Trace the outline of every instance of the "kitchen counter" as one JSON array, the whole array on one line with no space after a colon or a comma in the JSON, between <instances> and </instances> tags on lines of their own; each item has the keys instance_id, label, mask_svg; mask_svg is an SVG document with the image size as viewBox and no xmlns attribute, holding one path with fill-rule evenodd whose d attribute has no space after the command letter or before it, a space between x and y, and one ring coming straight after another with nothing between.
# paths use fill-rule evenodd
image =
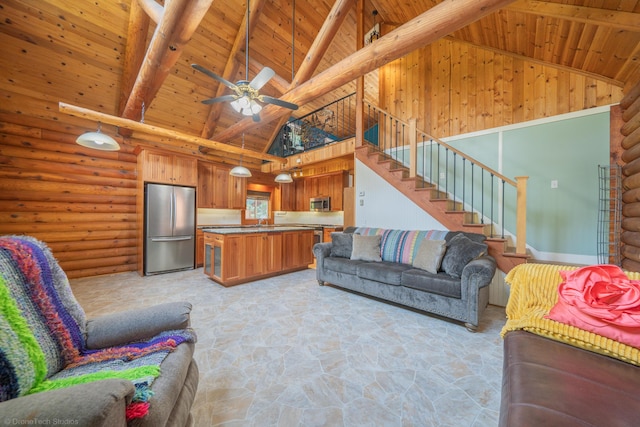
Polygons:
<instances>
[{"instance_id":1,"label":"kitchen counter","mask_svg":"<svg viewBox=\"0 0 640 427\"><path fill-rule=\"evenodd\" d=\"M261 233L295 231L311 230L315 227L309 226L296 226L267 225L263 226L246 226L240 227L204 228L201 230L205 233L224 234L238 234Z\"/></svg>"}]
</instances>

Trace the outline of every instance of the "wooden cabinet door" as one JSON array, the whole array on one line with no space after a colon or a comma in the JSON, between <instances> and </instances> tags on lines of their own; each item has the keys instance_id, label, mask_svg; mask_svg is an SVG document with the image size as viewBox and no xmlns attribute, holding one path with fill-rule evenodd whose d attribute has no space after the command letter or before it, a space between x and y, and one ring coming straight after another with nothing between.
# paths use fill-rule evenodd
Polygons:
<instances>
[{"instance_id":1,"label":"wooden cabinet door","mask_svg":"<svg viewBox=\"0 0 640 427\"><path fill-rule=\"evenodd\" d=\"M296 182L295 198L296 198L295 206L297 211L309 211L310 207L309 204L309 198L306 193L306 189L307 187L306 183L306 179Z\"/></svg>"},{"instance_id":2,"label":"wooden cabinet door","mask_svg":"<svg viewBox=\"0 0 640 427\"><path fill-rule=\"evenodd\" d=\"M213 193L213 201L214 199L213 208L227 209L229 206L229 169L221 167L216 166L214 174Z\"/></svg>"},{"instance_id":3,"label":"wooden cabinet door","mask_svg":"<svg viewBox=\"0 0 640 427\"><path fill-rule=\"evenodd\" d=\"M281 271L283 263L282 260L282 233L268 233L266 236L266 243L265 272L270 273Z\"/></svg>"},{"instance_id":4,"label":"wooden cabinet door","mask_svg":"<svg viewBox=\"0 0 640 427\"><path fill-rule=\"evenodd\" d=\"M214 208L214 180L215 166L211 163L199 161L197 165L198 174L197 197L197 208Z\"/></svg>"},{"instance_id":5,"label":"wooden cabinet door","mask_svg":"<svg viewBox=\"0 0 640 427\"><path fill-rule=\"evenodd\" d=\"M196 232L196 267L200 267L203 266L204 260L204 232L199 228Z\"/></svg>"},{"instance_id":6,"label":"wooden cabinet door","mask_svg":"<svg viewBox=\"0 0 640 427\"><path fill-rule=\"evenodd\" d=\"M313 248L314 242L314 238L313 231L305 231L299 233L298 248L300 257L298 267L308 266L314 262Z\"/></svg>"},{"instance_id":7,"label":"wooden cabinet door","mask_svg":"<svg viewBox=\"0 0 640 427\"><path fill-rule=\"evenodd\" d=\"M247 278L260 275L264 273L266 268L265 266L266 262L267 240L266 242L267 233L258 233L256 234L247 234L244 238L245 254L244 261L245 277Z\"/></svg>"},{"instance_id":8,"label":"wooden cabinet door","mask_svg":"<svg viewBox=\"0 0 640 427\"><path fill-rule=\"evenodd\" d=\"M300 263L300 259L298 251L298 232L282 232L282 269L286 270L294 268Z\"/></svg>"},{"instance_id":9,"label":"wooden cabinet door","mask_svg":"<svg viewBox=\"0 0 640 427\"><path fill-rule=\"evenodd\" d=\"M295 181L291 183L284 183L280 184L281 198L280 196L281 202L280 210L285 211L296 211L296 181Z\"/></svg>"},{"instance_id":10,"label":"wooden cabinet door","mask_svg":"<svg viewBox=\"0 0 640 427\"><path fill-rule=\"evenodd\" d=\"M172 180L174 184L189 186L197 186L198 182L197 169L197 159L183 156L176 156L173 156L173 175Z\"/></svg>"},{"instance_id":11,"label":"wooden cabinet door","mask_svg":"<svg viewBox=\"0 0 640 427\"><path fill-rule=\"evenodd\" d=\"M332 176L328 175L326 176L322 176L317 178L317 196L324 197L328 197L332 196ZM316 197L315 195L310 197Z\"/></svg>"},{"instance_id":12,"label":"wooden cabinet door","mask_svg":"<svg viewBox=\"0 0 640 427\"><path fill-rule=\"evenodd\" d=\"M144 150L141 154L142 167L143 181L171 184L173 183L173 155L168 153L162 153L148 150Z\"/></svg>"},{"instance_id":13,"label":"wooden cabinet door","mask_svg":"<svg viewBox=\"0 0 640 427\"><path fill-rule=\"evenodd\" d=\"M229 185L228 189L229 193L229 209L245 209L246 205L246 178L241 178L237 177L229 176Z\"/></svg>"},{"instance_id":14,"label":"wooden cabinet door","mask_svg":"<svg viewBox=\"0 0 640 427\"><path fill-rule=\"evenodd\" d=\"M245 250L244 240L244 236L225 236L223 245L222 266L222 281L228 281L242 279L244 276L244 260L242 256Z\"/></svg>"},{"instance_id":15,"label":"wooden cabinet door","mask_svg":"<svg viewBox=\"0 0 640 427\"><path fill-rule=\"evenodd\" d=\"M346 172L342 172L331 176L331 195L330 193L331 201L331 211L339 211L343 210L343 196L344 188L348 183L348 176Z\"/></svg>"}]
</instances>

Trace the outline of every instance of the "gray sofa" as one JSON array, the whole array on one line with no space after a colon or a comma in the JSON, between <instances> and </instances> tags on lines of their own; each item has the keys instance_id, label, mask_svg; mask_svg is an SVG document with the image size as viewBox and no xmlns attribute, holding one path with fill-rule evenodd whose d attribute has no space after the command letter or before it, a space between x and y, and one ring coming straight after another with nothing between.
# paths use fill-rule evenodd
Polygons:
<instances>
[{"instance_id":1,"label":"gray sofa","mask_svg":"<svg viewBox=\"0 0 640 427\"><path fill-rule=\"evenodd\" d=\"M468 330L476 331L482 312L488 304L490 283L496 271L496 261L487 252L484 235L472 233L437 231L412 231L359 228L349 227L342 233L332 233L332 242L316 243L312 249L316 258L316 274L319 285L329 284L458 321L463 322ZM379 236L380 257L376 258L376 241L368 237L371 247L358 254L367 243L361 243L364 236ZM437 243L445 247L438 254L427 253L419 248L423 245L433 245ZM424 260L426 255L428 260L426 268L418 259ZM349 245L349 234L352 240ZM431 240L436 242L424 243Z\"/></svg>"},{"instance_id":2,"label":"gray sofa","mask_svg":"<svg viewBox=\"0 0 640 427\"><path fill-rule=\"evenodd\" d=\"M79 426L192 426L191 408L197 389L199 374L194 358L195 334L189 327L192 304L185 302L167 303L100 317L88 319L73 295L66 276L45 244L29 237L0 236L0 411L5 424L61 424Z\"/></svg>"}]
</instances>

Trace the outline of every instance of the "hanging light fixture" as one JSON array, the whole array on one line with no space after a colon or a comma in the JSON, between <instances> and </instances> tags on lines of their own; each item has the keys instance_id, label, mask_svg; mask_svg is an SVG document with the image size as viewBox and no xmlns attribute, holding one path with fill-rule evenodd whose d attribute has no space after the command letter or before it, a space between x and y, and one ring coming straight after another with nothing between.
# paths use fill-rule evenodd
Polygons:
<instances>
[{"instance_id":1,"label":"hanging light fixture","mask_svg":"<svg viewBox=\"0 0 640 427\"><path fill-rule=\"evenodd\" d=\"M294 36L295 32L295 0L292 0L292 19L291 23L292 27L292 50L291 59L292 57L291 64L291 81L294 82L295 78L294 69L295 71L295 64L294 60L295 50ZM282 172L276 176L275 181L277 183L290 183L294 181L290 173L286 172Z\"/></svg>"},{"instance_id":2,"label":"hanging light fixture","mask_svg":"<svg viewBox=\"0 0 640 427\"><path fill-rule=\"evenodd\" d=\"M231 169L230 174L232 176L242 178L247 178L252 176L252 175L249 169L243 166L242 165L242 153L240 156L240 164ZM244 134L243 132L242 139L242 149L244 149Z\"/></svg>"},{"instance_id":3,"label":"hanging light fixture","mask_svg":"<svg viewBox=\"0 0 640 427\"><path fill-rule=\"evenodd\" d=\"M112 138L112 137L101 132L101 125L102 124L98 123L98 127L96 132L87 132L81 135L76 139L76 143L84 147L106 151L116 151L120 150L120 147L116 140Z\"/></svg>"},{"instance_id":4,"label":"hanging light fixture","mask_svg":"<svg viewBox=\"0 0 640 427\"><path fill-rule=\"evenodd\" d=\"M293 179L290 173L286 172L282 172L276 176L275 181L277 183L289 183L293 182Z\"/></svg>"}]
</instances>

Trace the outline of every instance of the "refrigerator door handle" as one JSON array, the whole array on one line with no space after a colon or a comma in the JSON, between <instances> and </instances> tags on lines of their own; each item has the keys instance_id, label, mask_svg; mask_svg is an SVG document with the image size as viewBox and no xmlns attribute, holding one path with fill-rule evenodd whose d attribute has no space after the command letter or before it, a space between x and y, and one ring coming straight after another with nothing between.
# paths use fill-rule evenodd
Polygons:
<instances>
[{"instance_id":1,"label":"refrigerator door handle","mask_svg":"<svg viewBox=\"0 0 640 427\"><path fill-rule=\"evenodd\" d=\"M175 190L173 190L172 193L170 200L170 219L172 234L175 232L175 227L176 207L176 199Z\"/></svg>"},{"instance_id":2,"label":"refrigerator door handle","mask_svg":"<svg viewBox=\"0 0 640 427\"><path fill-rule=\"evenodd\" d=\"M150 240L154 242L163 242L178 241L191 240L193 236L182 236L178 237L151 237Z\"/></svg>"}]
</instances>

